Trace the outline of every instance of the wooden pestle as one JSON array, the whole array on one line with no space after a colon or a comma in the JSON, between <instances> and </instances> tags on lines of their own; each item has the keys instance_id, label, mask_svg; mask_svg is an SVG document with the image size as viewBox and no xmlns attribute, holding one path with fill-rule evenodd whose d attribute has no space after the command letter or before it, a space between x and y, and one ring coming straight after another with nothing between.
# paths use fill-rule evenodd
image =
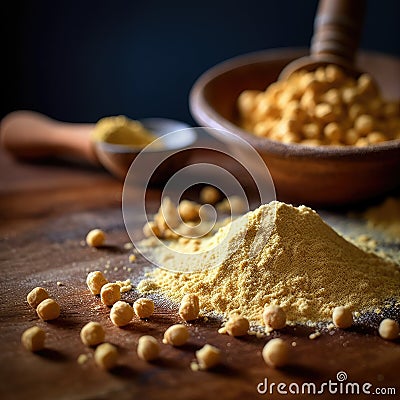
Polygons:
<instances>
[{"instance_id":1,"label":"wooden pestle","mask_svg":"<svg viewBox=\"0 0 400 400\"><path fill-rule=\"evenodd\" d=\"M358 48L361 35L366 5L366 0L320 0L314 22L314 33L311 42L310 51L310 55L296 60L287 65L282 71L279 78L284 79L299 69L314 70L322 65L335 64L341 67L348 73L357 77L360 73L354 66L355 56Z\"/></svg>"}]
</instances>

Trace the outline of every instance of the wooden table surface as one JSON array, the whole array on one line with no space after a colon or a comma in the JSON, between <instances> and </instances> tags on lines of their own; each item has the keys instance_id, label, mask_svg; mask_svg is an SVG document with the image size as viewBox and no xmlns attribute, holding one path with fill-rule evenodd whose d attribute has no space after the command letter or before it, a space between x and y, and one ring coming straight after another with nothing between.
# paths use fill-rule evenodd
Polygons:
<instances>
[{"instance_id":1,"label":"wooden table surface","mask_svg":"<svg viewBox=\"0 0 400 400\"><path fill-rule=\"evenodd\" d=\"M90 294L84 281L89 270L104 269L108 261L111 266L106 274L110 280L131 278L136 283L149 263L139 257L137 262L130 265L128 259L130 252L122 246L129 241L123 222L121 211L122 184L100 169L57 163L28 164L15 161L0 151L0 261L1 269L0 292L2 296L0 307L1 338L0 345L0 399L7 399L177 399L215 399L292 398L288 395L276 394L276 386L273 395L259 395L256 386L267 377L269 383L314 383L319 385L330 380L335 382L338 371L344 371L348 377L346 382L371 383L371 393L378 388L395 388L400 394L400 342L386 342L377 336L376 330L357 327L344 331L335 330L311 341L307 336L314 330L303 327L286 327L278 336L297 344L293 349L290 365L280 370L268 369L261 359L261 350L268 339L251 336L239 339L217 333L218 321L200 321L190 325L191 338L188 344L179 349L163 345L160 359L152 364L139 360L136 355L136 346L139 336L150 333L161 340L163 333L168 326L177 322L176 310L157 300L155 315L144 321L135 320L123 330L111 325L109 318L109 309L101 304L98 298ZM82 344L79 337L80 328L90 320L98 321L105 325L107 340L118 346L120 354L119 366L110 373L97 368L92 359L82 365L77 364L77 357L83 353L91 356L94 352ZM26 301L26 294L35 286L44 286L60 304L63 312L58 320L46 323L39 320ZM194 357L194 351L206 343L214 344L223 350L223 365L208 372L192 372L189 366ZM48 335L46 349L38 354L30 353L20 345L20 336L24 330L35 324L45 329ZM81 244L88 230L99 226L107 232L110 246L100 249L91 249ZM330 395L327 388L318 398L366 398L370 396ZM134 290L123 295L124 300L134 301L138 295ZM154 190L149 199L155 208L159 194ZM294 398L309 398L308 394ZM133 267L130 273L125 267Z\"/></svg>"}]
</instances>

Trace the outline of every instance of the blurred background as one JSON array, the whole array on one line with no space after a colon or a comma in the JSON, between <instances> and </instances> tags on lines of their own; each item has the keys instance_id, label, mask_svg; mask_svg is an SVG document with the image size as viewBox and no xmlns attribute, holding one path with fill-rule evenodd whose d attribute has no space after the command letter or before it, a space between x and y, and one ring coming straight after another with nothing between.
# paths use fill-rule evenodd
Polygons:
<instances>
[{"instance_id":1,"label":"blurred background","mask_svg":"<svg viewBox=\"0 0 400 400\"><path fill-rule=\"evenodd\" d=\"M193 123L188 106L188 94L194 82L205 70L228 58L248 52L277 47L308 46L312 33L313 20L318 0L275 0L233 2L226 0L205 0L198 2L171 0L167 2L159 0L147 1L96 0L70 1L8 1L2 3L3 81L1 117L15 109L28 109L38 111L60 120L75 122L94 122L103 116L123 114L135 119L154 116L174 118ZM396 0L369 0L361 48L400 56L400 2Z\"/></svg>"}]
</instances>

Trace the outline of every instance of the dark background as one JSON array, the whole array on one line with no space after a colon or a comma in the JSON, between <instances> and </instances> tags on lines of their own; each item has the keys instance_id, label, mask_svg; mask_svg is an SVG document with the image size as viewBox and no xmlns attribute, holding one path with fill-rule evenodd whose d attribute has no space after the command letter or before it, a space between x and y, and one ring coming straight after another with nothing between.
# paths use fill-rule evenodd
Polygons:
<instances>
[{"instance_id":1,"label":"dark background","mask_svg":"<svg viewBox=\"0 0 400 400\"><path fill-rule=\"evenodd\" d=\"M292 46L309 46L317 0L216 1L100 1L2 1L3 79L1 117L15 109L32 109L65 121L93 122L106 115L124 114L132 118L155 116L174 118L192 122L188 107L188 94L193 83L200 74L218 62L243 53L269 48ZM396 0L369 0L364 32L361 47L400 56L400 2Z\"/></svg>"}]
</instances>

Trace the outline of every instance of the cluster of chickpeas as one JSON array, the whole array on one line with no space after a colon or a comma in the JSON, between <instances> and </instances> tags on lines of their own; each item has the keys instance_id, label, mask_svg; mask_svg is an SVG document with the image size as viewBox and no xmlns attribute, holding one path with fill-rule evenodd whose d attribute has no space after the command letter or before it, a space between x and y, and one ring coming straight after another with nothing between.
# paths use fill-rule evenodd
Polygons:
<instances>
[{"instance_id":1,"label":"cluster of chickpeas","mask_svg":"<svg viewBox=\"0 0 400 400\"><path fill-rule=\"evenodd\" d=\"M290 358L291 348L285 341L279 338L276 338L269 341L264 347L262 351L262 356L266 364L271 367L276 368L286 365ZM281 307L273 304L270 305L266 304L262 315L266 333L276 330L283 329L286 325L286 313ZM230 315L224 326L217 331L222 334L228 333L231 336L243 336L247 334L251 334L249 321L237 311L233 311ZM341 329L345 329L351 327L353 323L353 314L347 307L339 306L334 308L332 315L332 326ZM394 320L387 318L382 320L379 326L378 333L383 339L390 340L394 340L398 338L400 333L400 328L398 323ZM322 334L318 331L309 335L309 339L315 339ZM292 346L297 345L293 341Z\"/></svg>"},{"instance_id":2,"label":"cluster of chickpeas","mask_svg":"<svg viewBox=\"0 0 400 400\"><path fill-rule=\"evenodd\" d=\"M274 338L267 342L262 351L262 356L265 363L272 368L277 368L286 365L289 359L290 353L290 347L282 338ZM223 327L218 330L219 333L224 334L226 333L232 337L244 336L252 333L248 319L241 315L239 311L235 309L229 316ZM278 330L284 328L286 325L286 314L281 307L274 305L265 305L263 312L263 320L267 331Z\"/></svg>"},{"instance_id":3,"label":"cluster of chickpeas","mask_svg":"<svg viewBox=\"0 0 400 400\"><path fill-rule=\"evenodd\" d=\"M87 275L86 282L90 292L94 295L100 295L101 302L105 305L110 307L110 320L114 326L123 327L131 323L135 315L139 318L150 318L156 308L152 299L140 298L131 305L127 302L121 300L121 293L125 289L120 283L108 281L101 271L92 271ZM80 337L83 344L89 347L96 347L94 353L94 361L101 369L110 370L118 364L119 353L116 346L105 341L106 333L104 328L99 322L90 321L81 328ZM58 318L60 314L60 306L56 301L50 298L48 293L43 287L36 287L27 294L27 303L36 310L38 316L44 321L48 321ZM276 338L268 341L262 351L262 356L266 364L274 369L286 365L290 357L291 347L282 338ZM196 362L192 362L190 366L192 370L207 370L219 364L222 356L221 349L206 343L201 349L195 352ZM249 320L236 311L232 312L222 328L217 332L235 337L259 333L251 332ZM266 304L262 315L266 332L282 329L286 326L286 313L280 306ZM28 350L34 352L42 350L45 346L46 332L38 326L32 326L23 332L21 339L22 345ZM144 361L150 361L159 357L161 348L157 339L149 335L144 335L139 338L137 349L137 356ZM181 300L178 315L186 322L196 320L200 313L200 306L199 297L193 293L187 293ZM177 347L182 346L191 338L188 327L184 324L173 324L164 333L162 343ZM347 307L336 307L332 312L333 327L345 329L353 325L353 315ZM378 331L380 336L388 341L398 339L400 332L399 324L394 320L387 318L381 321ZM101 239L89 245L96 247L104 242L105 235L102 231ZM89 357L85 354L81 354L77 360L80 364L86 362ZM319 337L321 333L317 331L309 336L310 340ZM98 235L97 231L92 235L92 239Z\"/></svg>"},{"instance_id":4,"label":"cluster of chickpeas","mask_svg":"<svg viewBox=\"0 0 400 400\"><path fill-rule=\"evenodd\" d=\"M87 275L87 285L92 294L100 295L101 301L106 305L111 306L110 315L111 322L118 327L124 327L132 321L134 314L140 318L148 318L154 313L154 304L152 300L144 298L137 299L132 306L126 302L120 300L120 295L113 288L109 294L110 284L100 271L93 271ZM116 346L105 341L106 333L104 327L98 322L90 321L81 328L80 337L83 344L89 347L96 347L94 354L94 361L102 369L109 370L117 366L119 354ZM268 341L262 351L262 357L266 364L274 369L286 365L290 358L291 348L286 341L280 338L275 338ZM196 362L192 362L190 366L192 370L207 370L221 363L221 349L206 343L202 348L195 353ZM223 327L218 330L219 333L226 333L234 337L239 337L251 333L249 320L241 315L239 311L233 311ZM263 312L263 320L267 332L282 329L286 326L286 314L282 308L276 305L265 305ZM161 348L157 339L150 335L144 335L139 338L137 349L137 354L140 360L151 361L159 357ZM41 351L45 346L46 332L38 326L33 326L25 331L22 335L21 340L24 347L33 352ZM190 333L187 326L183 324L174 324L165 331L162 342L177 347L183 346L190 339ZM184 321L193 321L199 317L200 310L199 297L195 294L189 293L182 298L178 313ZM347 307L336 307L332 313L333 326L343 329L350 327L353 323L353 315ZM396 321L387 318L381 321L378 331L381 337L387 340L394 340L398 338L400 330L399 325ZM35 309L46 300L50 300L45 289L37 287L28 294L27 301ZM50 320L58 317L51 306L43 320ZM78 363L87 362L87 355L81 354L78 358ZM319 332L310 335L310 340L320 336Z\"/></svg>"},{"instance_id":5,"label":"cluster of chickpeas","mask_svg":"<svg viewBox=\"0 0 400 400\"><path fill-rule=\"evenodd\" d=\"M366 146L390 140L400 139L400 101L384 101L377 86L370 75L366 73L360 75L357 79L346 75L342 69L334 65L319 68L312 72L301 70L292 74L285 80L280 80L269 85L265 91L246 90L241 93L238 99L238 107L242 127L258 136L287 143L296 143L313 146L326 145L343 145Z\"/></svg>"},{"instance_id":6,"label":"cluster of chickpeas","mask_svg":"<svg viewBox=\"0 0 400 400\"><path fill-rule=\"evenodd\" d=\"M202 215L201 205L204 204L214 204L218 212L225 213L240 214L246 211L246 205L243 199L238 196L231 196L220 201L221 195L219 191L213 186L205 186L200 193L200 198L201 204L193 201L185 200L180 201L178 207L175 207L171 200L167 197L164 198L160 207L153 220L146 223L143 228L143 232L146 237L150 237L154 236L161 239L172 240L176 240L189 236L203 236L197 224L203 217L207 220L207 215ZM194 241L194 245L199 244Z\"/></svg>"},{"instance_id":7,"label":"cluster of chickpeas","mask_svg":"<svg viewBox=\"0 0 400 400\"><path fill-rule=\"evenodd\" d=\"M195 224L201 219L200 210L201 204L187 200L182 200L176 208L168 197L164 198L158 211L155 215L153 221L149 221L143 228L143 232L146 237L156 236L157 238L164 239L175 240L181 237L178 232L182 221L190 226L192 225L193 229L191 233L196 234L195 229ZM207 185L200 193L200 199L205 203L215 204L219 199L221 193L215 188Z\"/></svg>"},{"instance_id":8,"label":"cluster of chickpeas","mask_svg":"<svg viewBox=\"0 0 400 400\"><path fill-rule=\"evenodd\" d=\"M118 327L124 327L130 323L135 315L141 319L150 317L154 312L155 308L154 303L151 299L139 298L131 305L125 301L121 301L120 286L115 283L110 283L100 271L94 271L89 273L86 280L88 287L92 294L99 295L103 304L111 306L110 315L111 322ZM116 347L109 343L103 343L105 335L103 327L97 322L91 321L82 328L81 333L82 342L89 347L99 345L96 349L94 354L95 362L104 369L112 369L118 362L118 352ZM159 357L161 349L158 340L149 334L140 337L137 348L137 354L140 359L150 361ZM184 345L188 340L190 335L187 326L182 324L176 324L169 327L164 334L163 343L178 347ZM197 319L200 311L199 298L194 294L187 294L182 299L178 313L184 321L191 321ZM208 344L196 352L197 364L199 369L208 369L219 363L220 350Z\"/></svg>"},{"instance_id":9,"label":"cluster of chickpeas","mask_svg":"<svg viewBox=\"0 0 400 400\"><path fill-rule=\"evenodd\" d=\"M27 301L30 306L35 309L38 316L42 321L49 321L59 318L61 310L58 302L50 298L48 292L43 287L36 287L30 291L27 296ZM42 350L44 347L45 339L46 335L44 330L37 326L33 326L24 331L21 337L21 341L24 347L29 350L34 352Z\"/></svg>"},{"instance_id":10,"label":"cluster of chickpeas","mask_svg":"<svg viewBox=\"0 0 400 400\"><path fill-rule=\"evenodd\" d=\"M154 312L154 302L146 298L141 298L135 301L132 306L128 303L120 300L120 286L116 283L110 283L100 271L93 271L88 274L86 282L91 294L99 295L102 303L111 307L110 314L110 320L115 326L120 327L128 325L135 315L141 319L150 317ZM83 344L89 347L96 347L94 353L94 361L101 369L110 370L118 364L119 353L116 346L105 341L106 333L103 325L95 321L90 321L81 328L80 337ZM27 294L27 301L32 307L37 309L38 314L45 321L57 318L60 313L59 306L49 296L45 289L38 287ZM221 353L219 349L209 344L207 344L195 353L197 362L192 364L191 368L195 370L203 370L211 368L220 363ZM38 352L45 347L46 332L38 326L33 326L22 333L21 342L26 349L33 352ZM137 354L140 359L150 361L159 357L161 348L157 339L149 335L144 335L139 338L137 349ZM200 310L199 297L194 294L187 294L182 299L178 313L184 321L191 321L198 318ZM163 343L178 347L183 345L188 341L190 334L187 326L183 324L176 324L169 327L164 334ZM80 364L86 362L89 357L85 354L81 354L77 360ZM51 305L44 306L42 311L38 310L41 304L51 300ZM59 307L56 311L53 306L53 302Z\"/></svg>"}]
</instances>

